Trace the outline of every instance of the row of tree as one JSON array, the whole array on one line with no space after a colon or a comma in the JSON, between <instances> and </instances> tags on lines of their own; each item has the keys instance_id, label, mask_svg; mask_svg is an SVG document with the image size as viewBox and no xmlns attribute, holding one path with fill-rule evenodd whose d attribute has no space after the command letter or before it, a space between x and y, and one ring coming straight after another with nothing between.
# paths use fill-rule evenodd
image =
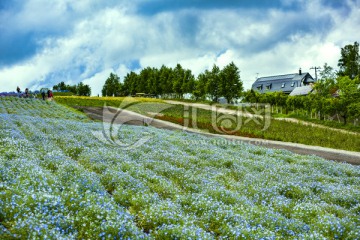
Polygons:
<instances>
[{"instance_id":1,"label":"row of tree","mask_svg":"<svg viewBox=\"0 0 360 240\"><path fill-rule=\"evenodd\" d=\"M134 95L138 93L142 93L156 96L164 98L184 98L184 94L191 94L195 99L200 100L210 99L213 101L218 101L219 97L225 97L228 102L240 97L243 90L243 84L240 77L240 72L235 64L232 62L222 69L214 65L211 71L207 70L195 78L190 69L184 69L179 63L175 68L167 67L163 65L160 69L148 67L141 70L139 74L131 72L126 75L122 84L120 78L112 72L104 84L102 91L102 96L123 96Z\"/></svg>"},{"instance_id":2,"label":"row of tree","mask_svg":"<svg viewBox=\"0 0 360 240\"><path fill-rule=\"evenodd\" d=\"M90 86L81 82L76 85L68 85L63 82L61 82L56 85L53 86L53 90L62 91L68 91L79 96L90 96L91 94L91 90Z\"/></svg>"}]
</instances>

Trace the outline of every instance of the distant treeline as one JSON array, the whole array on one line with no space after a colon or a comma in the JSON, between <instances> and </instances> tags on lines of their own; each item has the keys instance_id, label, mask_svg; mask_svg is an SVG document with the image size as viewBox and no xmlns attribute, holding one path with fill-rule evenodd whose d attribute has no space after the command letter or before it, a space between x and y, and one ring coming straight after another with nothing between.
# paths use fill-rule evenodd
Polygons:
<instances>
[{"instance_id":1,"label":"distant treeline","mask_svg":"<svg viewBox=\"0 0 360 240\"><path fill-rule=\"evenodd\" d=\"M56 85L53 86L53 90L60 91L67 91L71 93L76 94L80 96L90 96L91 94L91 89L89 85L83 84L81 81L79 84L75 85L68 85L63 82L61 82ZM68 94L63 94L66 95L70 95ZM59 93L58 95L60 95Z\"/></svg>"},{"instance_id":2,"label":"distant treeline","mask_svg":"<svg viewBox=\"0 0 360 240\"><path fill-rule=\"evenodd\" d=\"M196 100L201 100L210 99L213 101L218 101L219 97L225 97L229 102L236 98L240 97L243 90L243 84L240 78L240 72L237 66L232 62L222 69L214 65L211 71L207 70L195 78L190 69L185 69L178 63L175 68L168 67L163 65L160 69L148 67L141 70L139 74L132 72L128 73L125 77L123 83L120 82L120 78L112 72L104 85L102 91L102 96L123 96L134 95L138 93L142 93L157 96L164 98L184 98L184 94L190 94Z\"/></svg>"}]
</instances>

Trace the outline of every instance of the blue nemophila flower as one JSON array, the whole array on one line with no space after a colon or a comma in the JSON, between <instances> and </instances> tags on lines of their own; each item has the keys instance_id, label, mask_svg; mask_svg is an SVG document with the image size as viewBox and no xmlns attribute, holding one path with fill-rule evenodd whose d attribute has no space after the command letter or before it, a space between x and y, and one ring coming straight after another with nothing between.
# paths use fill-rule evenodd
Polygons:
<instances>
[{"instance_id":1,"label":"blue nemophila flower","mask_svg":"<svg viewBox=\"0 0 360 240\"><path fill-rule=\"evenodd\" d=\"M127 151L121 148L103 144L91 132L102 131L104 125L89 120L53 102L31 101L4 98L0 100L0 140L3 146L0 150L0 213L2 220L0 237L67 239L150 239L154 238L227 239L272 239L287 238L302 239L341 238L355 239L359 237L360 171L359 167L327 161L317 157L296 155L284 150L267 149L245 144L234 145L192 134L157 129L150 127L124 126L117 136L129 144L147 132L152 138L140 147ZM201 142L201 145L190 145L188 140Z\"/></svg>"}]
</instances>

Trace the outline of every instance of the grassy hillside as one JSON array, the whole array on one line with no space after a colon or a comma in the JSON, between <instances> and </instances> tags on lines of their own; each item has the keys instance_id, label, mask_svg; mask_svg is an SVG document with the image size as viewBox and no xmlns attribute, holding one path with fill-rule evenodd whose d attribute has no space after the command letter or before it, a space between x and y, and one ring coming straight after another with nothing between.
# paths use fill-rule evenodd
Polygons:
<instances>
[{"instance_id":1,"label":"grassy hillside","mask_svg":"<svg viewBox=\"0 0 360 240\"><path fill-rule=\"evenodd\" d=\"M152 116L152 113L162 113L154 117L159 119L191 127L194 127L208 131L212 133L229 134L240 136L299 143L314 146L319 146L360 152L360 133L351 134L327 128L314 127L302 125L303 124L271 119L269 127L264 130L264 121L243 116L239 118L232 116L216 113L214 118L213 111L190 107L186 108L182 105L173 105L167 104L160 100L147 98L143 99L127 98L96 98L60 97L55 100L68 106L90 106L103 107L105 103L107 106L120 107L146 115ZM230 125L223 124L230 122Z\"/></svg>"},{"instance_id":2,"label":"grassy hillside","mask_svg":"<svg viewBox=\"0 0 360 240\"><path fill-rule=\"evenodd\" d=\"M26 238L43 239L118 239L122 238L141 239L234 239L239 238L258 239L262 238L271 239L281 238L288 239L357 239L359 234L360 167L328 161L314 156L300 156L287 151L270 149L199 136L182 132L175 132L147 127L121 126L116 134L108 138L102 135L110 125L88 121L82 115L57 104L34 100L0 98L0 192L0 239ZM141 139L148 140L131 149Z\"/></svg>"}]
</instances>

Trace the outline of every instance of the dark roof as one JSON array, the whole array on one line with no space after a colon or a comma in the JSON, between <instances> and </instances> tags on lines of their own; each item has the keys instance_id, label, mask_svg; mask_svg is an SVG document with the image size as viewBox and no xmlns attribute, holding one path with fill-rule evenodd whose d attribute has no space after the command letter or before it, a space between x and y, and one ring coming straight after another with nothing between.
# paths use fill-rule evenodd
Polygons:
<instances>
[{"instance_id":1,"label":"dark roof","mask_svg":"<svg viewBox=\"0 0 360 240\"><path fill-rule=\"evenodd\" d=\"M295 74L288 74L286 75L271 76L265 77L261 77L256 80L258 82L264 82L278 80L286 80L293 79Z\"/></svg>"},{"instance_id":2,"label":"dark roof","mask_svg":"<svg viewBox=\"0 0 360 240\"><path fill-rule=\"evenodd\" d=\"M269 92L281 91L285 93L289 93L293 91L296 87L301 87L299 86L307 85L314 82L314 80L310 74L306 72L305 72L301 74L297 73L282 75L263 77L258 78L252 85L252 89L258 91L262 93Z\"/></svg>"}]
</instances>

